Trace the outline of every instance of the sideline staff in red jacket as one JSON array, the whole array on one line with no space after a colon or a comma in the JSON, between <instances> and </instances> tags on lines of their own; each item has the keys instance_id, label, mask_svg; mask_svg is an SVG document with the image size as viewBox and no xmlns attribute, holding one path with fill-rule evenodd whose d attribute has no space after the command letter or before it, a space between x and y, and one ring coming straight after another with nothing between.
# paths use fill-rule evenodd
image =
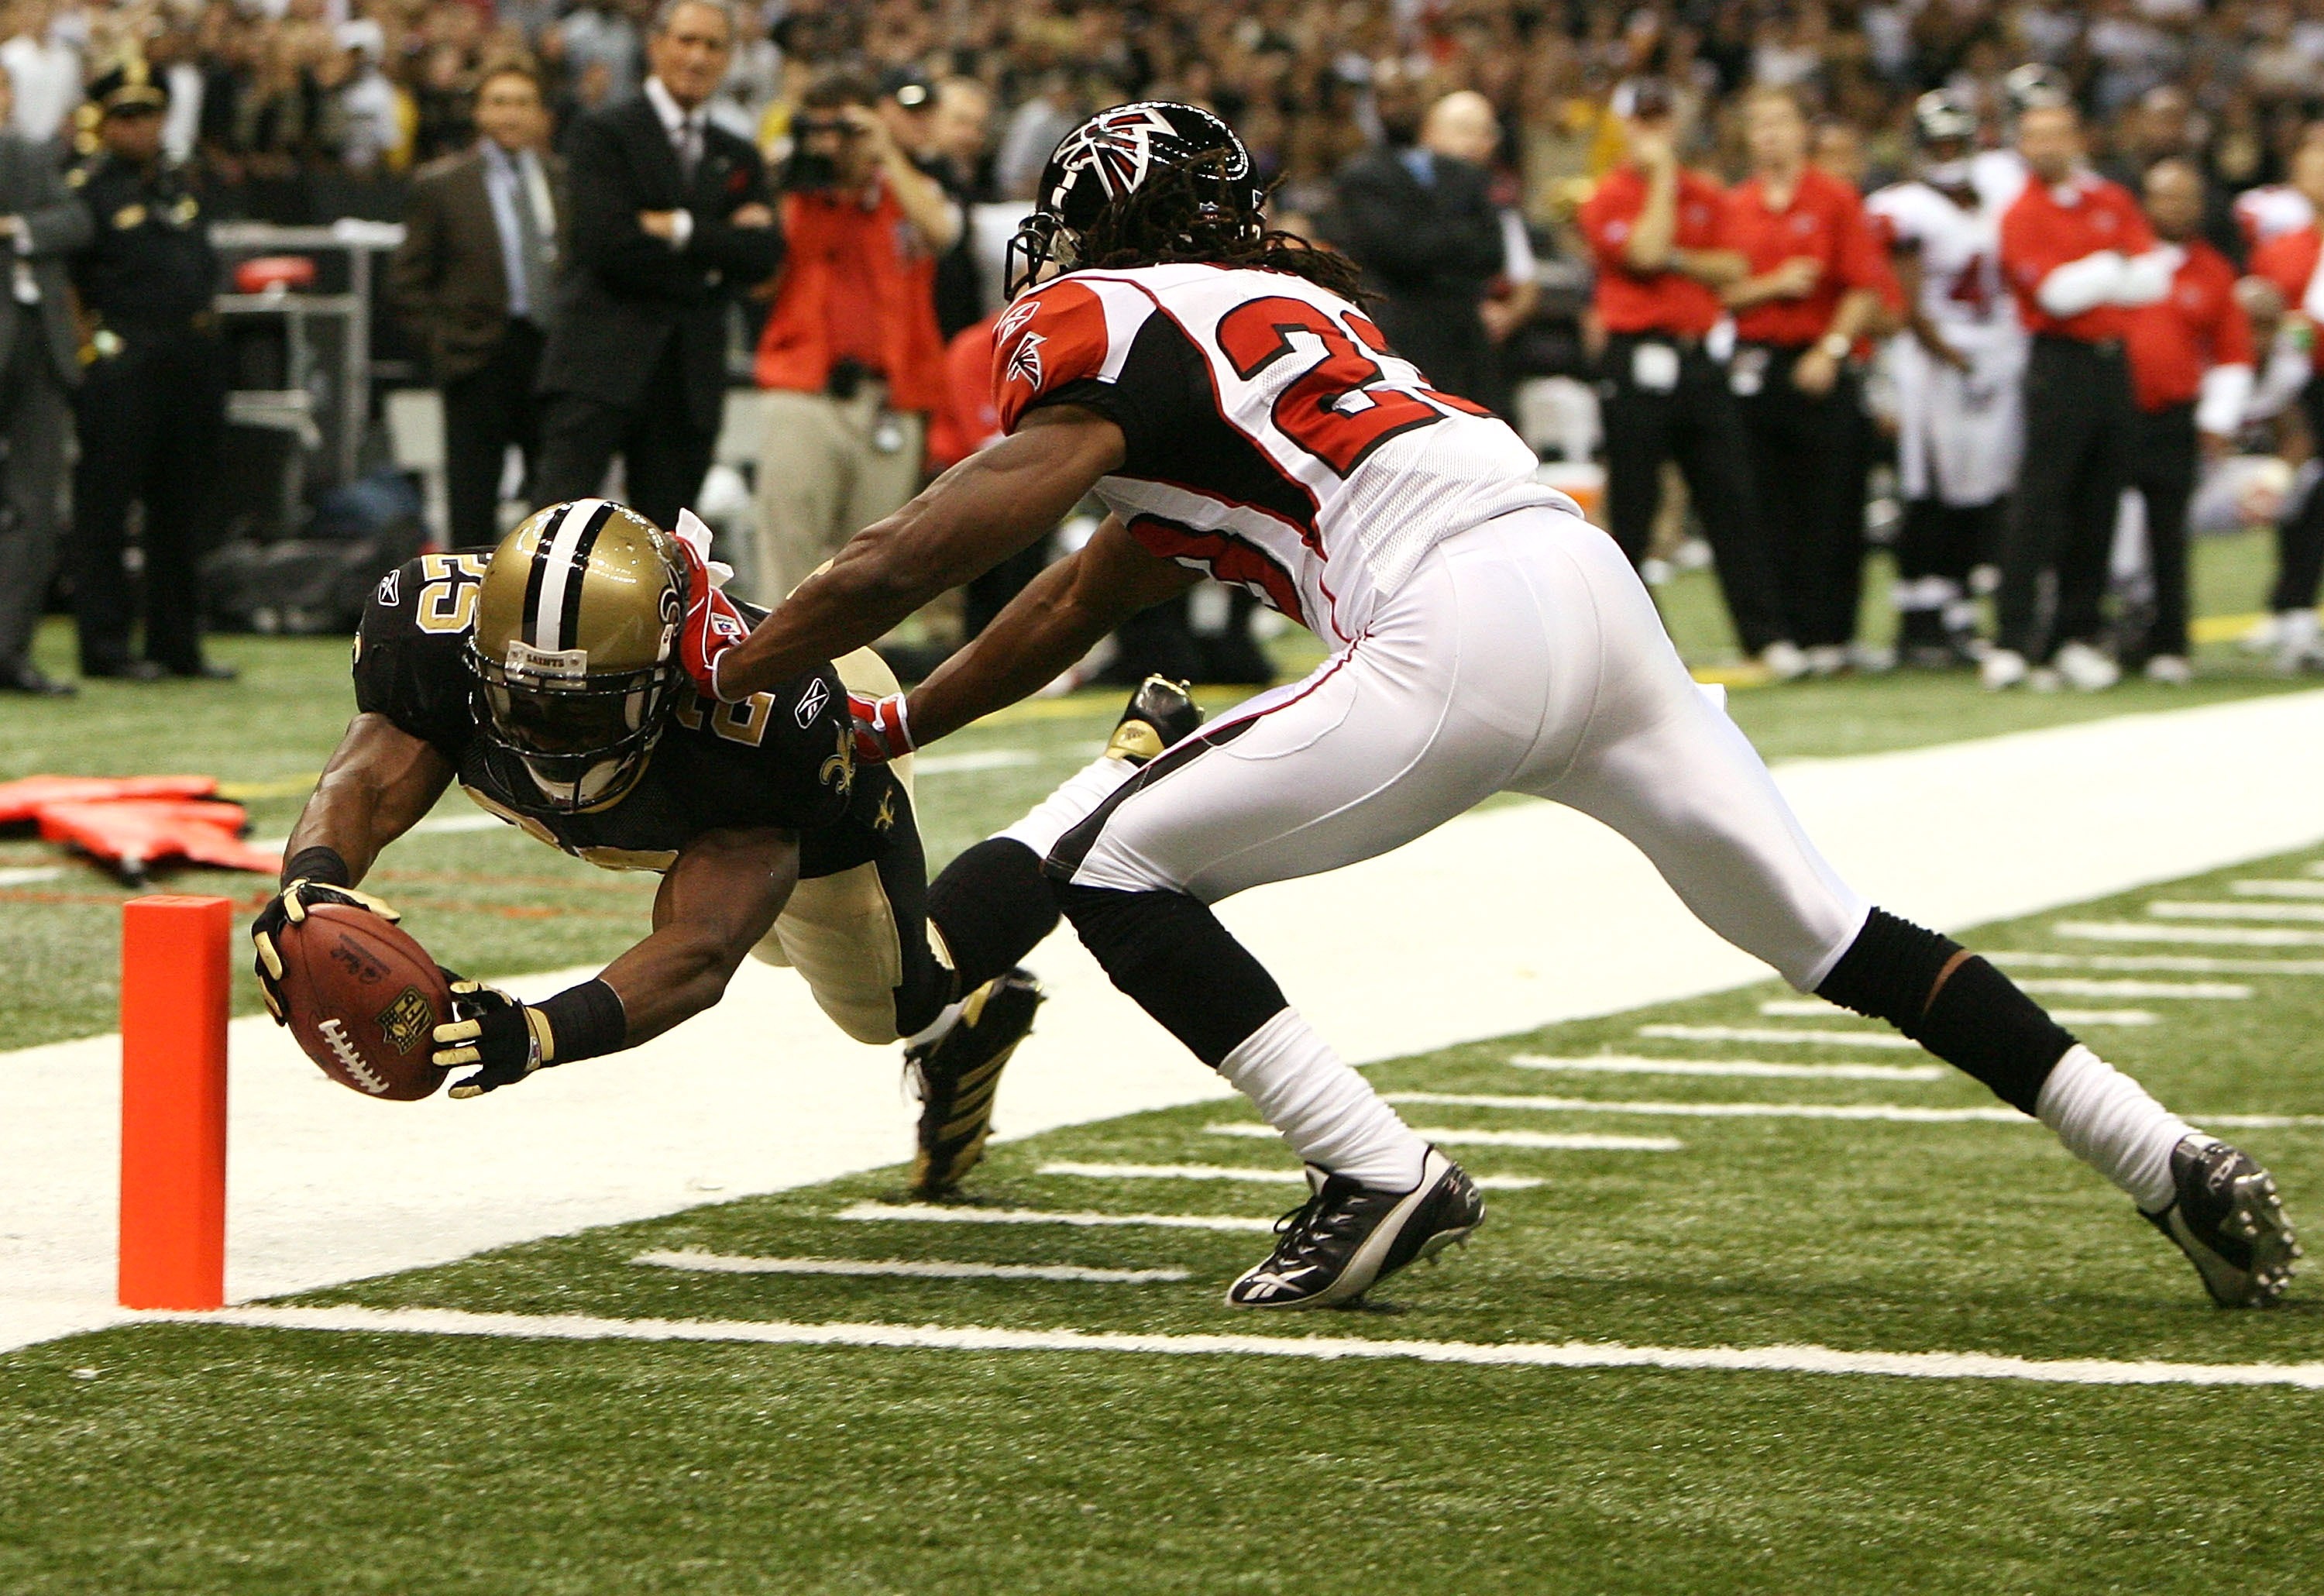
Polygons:
<instances>
[{"instance_id":1,"label":"sideline staff in red jacket","mask_svg":"<svg viewBox=\"0 0 2324 1596\"><path fill-rule=\"evenodd\" d=\"M1855 190L1845 181L1807 162L1809 125L1795 97L1785 88L1762 87L1748 95L1743 111L1753 174L1728 196L1725 241L1743 254L1751 274L1726 290L1723 300L1735 314L1738 340L1729 374L1748 441L1764 535L1777 572L1790 632L1819 675L1841 669L1855 633L1864 549L1865 418L1859 384L1849 364L1855 345L1886 303L1901 301L1895 279Z\"/></svg>"},{"instance_id":2,"label":"sideline staff in red jacket","mask_svg":"<svg viewBox=\"0 0 2324 1596\"><path fill-rule=\"evenodd\" d=\"M1723 363L1708 353L1703 339L1722 316L1717 289L1745 275L1745 261L1724 242L1724 195L1714 182L1681 166L1676 151L1681 130L1667 84L1636 78L1618 90L1614 100L1627 138L1627 161L1606 175L1578 214L1596 264L1595 310L1606 337L1599 384L1607 445L1609 518L1613 536L1635 565L1643 562L1660 504L1662 465L1675 459L1711 541L1722 588L1742 646L1783 678L1804 669L1786 623L1757 517L1742 427Z\"/></svg>"},{"instance_id":3,"label":"sideline staff in red jacket","mask_svg":"<svg viewBox=\"0 0 2324 1596\"><path fill-rule=\"evenodd\" d=\"M2187 511L2202 456L2217 457L2228 450L2252 391L2255 352L2249 319L2235 294L2236 272L2227 258L2200 236L2205 196L2202 177L2190 163L2172 158L2150 167L2144 183L2144 209L2154 232L2179 258L2166 297L2130 313L2127 344L2136 408L2129 481L2144 501L2147 550L2154 588L2155 615L2145 643L2148 677L2180 686L2190 679L2188 653Z\"/></svg>"},{"instance_id":4,"label":"sideline staff in red jacket","mask_svg":"<svg viewBox=\"0 0 2324 1596\"><path fill-rule=\"evenodd\" d=\"M2119 670L2097 647L2111 542L2120 496L2128 481L2135 420L2125 342L2133 309L2164 297L2178 257L2160 250L2136 202L2126 189L2085 170L2080 115L2059 98L2030 106L2020 118L2019 148L2030 171L2026 187L2003 217L2000 248L2003 269L2032 337L2025 383L2026 453L2004 547L1998 604L1998 644L1980 665L1988 689L2015 687L2054 657L2058 672L2078 689L2112 687ZM2058 581L2055 613L2044 621L2040 579L2054 568Z\"/></svg>"}]
</instances>

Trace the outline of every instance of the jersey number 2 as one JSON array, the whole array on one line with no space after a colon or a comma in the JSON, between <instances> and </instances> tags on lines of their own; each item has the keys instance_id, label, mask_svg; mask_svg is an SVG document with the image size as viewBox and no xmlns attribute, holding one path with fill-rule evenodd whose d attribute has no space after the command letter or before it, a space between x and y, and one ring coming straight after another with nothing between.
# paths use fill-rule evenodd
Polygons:
<instances>
[{"instance_id":1,"label":"jersey number 2","mask_svg":"<svg viewBox=\"0 0 2324 1596\"><path fill-rule=\"evenodd\" d=\"M1272 420L1281 432L1342 477L1347 477L1376 448L1395 436L1441 421L1449 408L1480 415L1486 412L1467 401L1427 389L1394 385L1368 352L1388 354L1385 337L1367 318L1351 314L1343 321L1313 302L1284 297L1269 297L1241 303L1220 320L1218 345L1240 377L1251 382L1278 361L1307 351L1314 358L1284 389L1273 405Z\"/></svg>"}]
</instances>

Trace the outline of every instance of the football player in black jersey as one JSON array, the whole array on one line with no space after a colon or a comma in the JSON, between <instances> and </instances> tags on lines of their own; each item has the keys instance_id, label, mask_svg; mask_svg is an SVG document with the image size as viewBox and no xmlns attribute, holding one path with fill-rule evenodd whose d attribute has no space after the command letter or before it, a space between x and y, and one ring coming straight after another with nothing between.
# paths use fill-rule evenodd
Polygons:
<instances>
[{"instance_id":1,"label":"football player in black jersey","mask_svg":"<svg viewBox=\"0 0 2324 1596\"><path fill-rule=\"evenodd\" d=\"M717 1002L746 953L798 968L823 1010L853 1039L876 1044L902 1039L923 1099L913 1185L924 1196L948 1193L981 1155L1001 1068L1030 1027L1040 988L1017 964L1056 924L1059 912L1038 866L1047 848L1142 763L1200 721L1183 690L1155 679L1140 687L1106 752L1012 828L968 850L928 884L907 770L856 760L847 688L892 694L895 681L868 650L815 669L736 704L699 701L673 653L690 568L678 538L610 501L582 500L537 512L490 554L423 555L381 582L355 641L355 715L287 844L282 891L253 925L262 988L279 1020L277 931L320 901L351 904L394 919L392 909L355 890L384 847L425 816L455 779L476 803L543 843L603 867L660 872L650 934L591 980L534 1005L455 977L455 1017L435 1031L438 1065L476 1067L450 1093L470 1098L558 1066L633 1047Z\"/></svg>"}]
</instances>

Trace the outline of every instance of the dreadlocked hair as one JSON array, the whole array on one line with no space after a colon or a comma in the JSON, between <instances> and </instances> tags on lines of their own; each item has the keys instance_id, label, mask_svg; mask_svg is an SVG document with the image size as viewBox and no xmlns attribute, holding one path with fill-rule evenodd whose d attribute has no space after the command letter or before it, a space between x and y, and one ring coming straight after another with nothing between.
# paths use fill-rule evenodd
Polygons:
<instances>
[{"instance_id":1,"label":"dreadlocked hair","mask_svg":"<svg viewBox=\"0 0 2324 1596\"><path fill-rule=\"evenodd\" d=\"M1360 285L1360 270L1350 257L1284 231L1266 228L1257 217L1222 207L1205 196L1198 179L1222 180L1228 157L1223 152L1163 170L1125 196L1108 204L1080 235L1074 269L1114 269L1176 263L1197 263L1274 270L1298 276L1335 295L1360 304L1371 297Z\"/></svg>"}]
</instances>

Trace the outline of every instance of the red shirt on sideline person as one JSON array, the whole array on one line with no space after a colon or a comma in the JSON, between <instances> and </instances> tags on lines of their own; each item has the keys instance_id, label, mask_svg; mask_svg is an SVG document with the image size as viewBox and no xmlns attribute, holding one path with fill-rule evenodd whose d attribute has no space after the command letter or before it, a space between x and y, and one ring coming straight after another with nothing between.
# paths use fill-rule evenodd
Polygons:
<instances>
[{"instance_id":1,"label":"red shirt on sideline person","mask_svg":"<svg viewBox=\"0 0 2324 1596\"><path fill-rule=\"evenodd\" d=\"M2135 199L2120 185L2083 171L2055 187L2031 181L2002 217L2000 250L2004 275L2017 298L2022 321L2031 333L2053 335L2092 344L2121 339L2126 335L2131 309L2105 302L2069 317L2058 317L2043 309L2037 295L2044 280L2058 268L2106 250L2137 256L2155 247L2155 238Z\"/></svg>"},{"instance_id":2,"label":"red shirt on sideline person","mask_svg":"<svg viewBox=\"0 0 2324 1596\"><path fill-rule=\"evenodd\" d=\"M1661 333L1698 338L1714 327L1723 314L1716 290L1672 268L1644 274L1629 266L1625 252L1632 226L1645 205L1647 180L1636 166L1626 164L1607 173L1577 214L1581 228L1591 247L1596 269L1595 309L1607 334ZM1722 225L1726 197L1716 182L1683 168L1677 173L1676 212L1673 244L1676 249L1703 251L1730 247Z\"/></svg>"},{"instance_id":3,"label":"red shirt on sideline person","mask_svg":"<svg viewBox=\"0 0 2324 1596\"><path fill-rule=\"evenodd\" d=\"M2217 365L2253 365L2256 356L2248 317L2233 293L2236 274L2227 258L2209 244L2196 238L2185 244L2186 257L2174 274L2170 292L2163 300L2129 311L2126 342L2135 401L2142 411L2153 413L2197 400L2207 372Z\"/></svg>"},{"instance_id":4,"label":"red shirt on sideline person","mask_svg":"<svg viewBox=\"0 0 2324 1596\"><path fill-rule=\"evenodd\" d=\"M2250 260L2250 273L2278 287L2290 311L2300 312L2320 259L2324 259L2324 230L2313 224L2271 238L2254 251ZM2324 338L2311 344L2311 361L2318 369L2324 369Z\"/></svg>"},{"instance_id":5,"label":"red shirt on sideline person","mask_svg":"<svg viewBox=\"0 0 2324 1596\"><path fill-rule=\"evenodd\" d=\"M1846 182L1811 164L1802 169L1788 204L1780 211L1769 208L1761 180L1752 177L1727 194L1723 244L1744 254L1753 276L1768 272L1788 259L1809 258L1823 268L1813 290L1800 298L1770 300L1741 309L1736 317L1736 336L1742 341L1793 346L1813 345L1831 327L1840 299L1850 291L1872 291L1892 305L1901 304L1901 294L1880 240L1867 218L1860 198Z\"/></svg>"}]
</instances>

